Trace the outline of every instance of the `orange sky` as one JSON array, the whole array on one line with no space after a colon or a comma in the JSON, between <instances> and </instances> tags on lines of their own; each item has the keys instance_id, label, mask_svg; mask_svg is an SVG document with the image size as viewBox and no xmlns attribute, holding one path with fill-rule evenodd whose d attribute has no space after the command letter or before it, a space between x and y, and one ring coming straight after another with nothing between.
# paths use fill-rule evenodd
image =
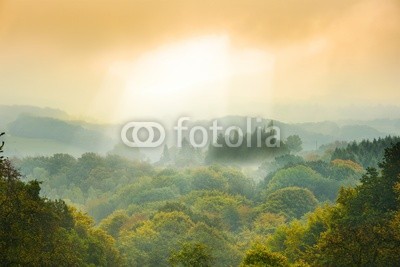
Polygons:
<instances>
[{"instance_id":1,"label":"orange sky","mask_svg":"<svg viewBox=\"0 0 400 267\"><path fill-rule=\"evenodd\" d=\"M347 118L336 109L352 106L397 105L400 98L400 5L399 0L329 1L294 0L284 1L269 0L235 1L230 0L210 1L171 0L157 1L97 1L38 0L34 1L0 0L0 104L26 104L60 108L75 116L92 118L99 121L113 121L135 117L172 117L183 114L206 118L230 114L237 115L258 115L291 121ZM322 111L315 115L315 107Z\"/></svg>"}]
</instances>

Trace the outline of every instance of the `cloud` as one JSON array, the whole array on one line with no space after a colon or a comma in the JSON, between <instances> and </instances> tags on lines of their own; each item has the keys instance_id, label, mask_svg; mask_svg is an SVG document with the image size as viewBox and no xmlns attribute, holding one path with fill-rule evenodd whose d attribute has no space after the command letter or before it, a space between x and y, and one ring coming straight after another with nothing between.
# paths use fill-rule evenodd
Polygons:
<instances>
[{"instance_id":1,"label":"cloud","mask_svg":"<svg viewBox=\"0 0 400 267\"><path fill-rule=\"evenodd\" d=\"M46 1L42 0L34 1L26 1L6 0L3 4L3 23L7 24L1 35L3 39L13 40L27 38L35 38L40 39L44 42L53 42L83 49L88 45L92 48L117 45L118 43L141 46L171 38L181 38L186 35L203 34L212 31L226 31L241 38L262 42L266 41L271 42L292 41L306 37L324 29L339 15L360 1L348 0L331 1L291 0L286 1L264 0L240 1L225 0L215 1L208 0L188 1L177 0L161 1L144 1L140 0L132 1L72 1L66 0Z\"/></svg>"},{"instance_id":2,"label":"cloud","mask_svg":"<svg viewBox=\"0 0 400 267\"><path fill-rule=\"evenodd\" d=\"M33 1L11 0L0 0L0 88L8 89L1 101L10 103L28 101L43 105L50 102L59 107L83 112L86 102L95 96L111 63L117 61L133 61L149 51L154 51L166 43L174 43L212 34L228 35L236 50L256 49L264 51L275 58L274 78L271 82L274 90L258 90L252 99L246 98L250 107L272 94L277 105L292 104L301 101L305 103L331 104L339 101L343 104L362 102L373 104L395 104L400 97L398 86L400 79L400 2L396 0L342 0L330 1L308 0L245 0L241 1L225 0L170 0L166 1L144 0L83 0L79 1L63 0L41 0ZM243 98L237 84L227 105L234 109L246 110L240 102ZM81 99L73 100L77 94L81 95ZM263 106L260 102L257 109L262 110Z\"/></svg>"}]
</instances>

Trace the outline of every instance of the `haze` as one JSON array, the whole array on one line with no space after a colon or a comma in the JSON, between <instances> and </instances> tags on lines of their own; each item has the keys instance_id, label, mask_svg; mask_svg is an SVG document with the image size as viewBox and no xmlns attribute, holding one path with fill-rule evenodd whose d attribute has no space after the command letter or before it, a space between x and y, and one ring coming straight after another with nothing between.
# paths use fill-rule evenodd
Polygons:
<instances>
[{"instance_id":1,"label":"haze","mask_svg":"<svg viewBox=\"0 0 400 267\"><path fill-rule=\"evenodd\" d=\"M289 121L312 121L328 119L351 119L399 116L400 110L397 104L400 97L400 2L396 0L356 1L283 1L263 0L241 1L65 1L32 1L2 0L0 4L0 104L45 106L62 109L77 118L89 118L96 121L113 122L135 118L173 119L180 115L208 118L227 115L245 115L269 117Z\"/></svg>"}]
</instances>

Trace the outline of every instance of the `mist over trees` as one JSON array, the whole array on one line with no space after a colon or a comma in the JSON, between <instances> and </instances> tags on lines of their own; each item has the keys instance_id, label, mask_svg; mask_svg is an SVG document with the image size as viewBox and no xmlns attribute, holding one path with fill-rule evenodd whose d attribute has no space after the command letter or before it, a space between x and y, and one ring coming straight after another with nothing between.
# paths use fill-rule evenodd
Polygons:
<instances>
[{"instance_id":1,"label":"mist over trees","mask_svg":"<svg viewBox=\"0 0 400 267\"><path fill-rule=\"evenodd\" d=\"M69 266L253 266L367 266L392 265L399 261L398 215L400 142L394 145L395 137L343 146L335 150L330 147L318 158L309 161L306 154L300 154L301 140L295 136L283 141L281 153L250 152L265 160L260 163L259 172L250 174L238 165L236 160L206 164L204 151L196 150L188 144L177 150L165 146L159 164L151 164L125 154L123 148L115 148L115 152L104 156L87 152L77 158L67 154L7 159L1 160L1 201L0 260L7 265L50 265L55 262ZM380 157L379 169L364 168L359 157L348 158L348 153L362 150L366 143L373 152L369 152L370 157ZM260 181L255 180L253 175L263 175ZM381 157L381 148L385 151ZM331 155L328 160L325 153Z\"/></svg>"}]
</instances>

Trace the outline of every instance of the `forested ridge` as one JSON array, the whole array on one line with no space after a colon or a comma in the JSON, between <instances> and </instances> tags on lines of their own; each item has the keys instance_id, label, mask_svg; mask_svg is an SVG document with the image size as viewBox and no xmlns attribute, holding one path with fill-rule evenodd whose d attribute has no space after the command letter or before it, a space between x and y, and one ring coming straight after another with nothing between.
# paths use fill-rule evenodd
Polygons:
<instances>
[{"instance_id":1,"label":"forested ridge","mask_svg":"<svg viewBox=\"0 0 400 267\"><path fill-rule=\"evenodd\" d=\"M330 160L326 156L311 160L301 156L291 149L260 165L260 170L269 170L262 181L257 182L241 169L228 165L199 164L186 166L157 165L131 160L115 155L100 156L94 153L86 153L78 158L65 154L7 159L1 159L0 208L0 263L5 266L378 266L395 266L400 260L400 202L400 141L393 136L382 140L366 141L331 151ZM371 167L365 166L367 157L371 157Z\"/></svg>"},{"instance_id":2,"label":"forested ridge","mask_svg":"<svg viewBox=\"0 0 400 267\"><path fill-rule=\"evenodd\" d=\"M400 142L400 137L393 136L395 137L387 136L389 137L374 139L372 141L368 140L364 140L358 143L354 141L345 147L340 148L336 148L332 155L332 160L337 158L342 159L348 159L357 162L363 166L364 168L373 167L377 168L379 163L383 158L385 150L393 144Z\"/></svg>"}]
</instances>

